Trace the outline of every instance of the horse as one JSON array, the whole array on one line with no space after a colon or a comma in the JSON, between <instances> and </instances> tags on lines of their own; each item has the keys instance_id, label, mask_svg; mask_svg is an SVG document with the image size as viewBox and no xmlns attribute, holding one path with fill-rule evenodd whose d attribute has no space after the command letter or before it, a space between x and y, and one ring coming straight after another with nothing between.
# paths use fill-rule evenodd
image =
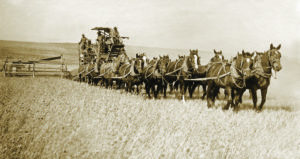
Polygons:
<instances>
[{"instance_id":1,"label":"horse","mask_svg":"<svg viewBox=\"0 0 300 159\"><path fill-rule=\"evenodd\" d=\"M165 66L164 61L162 57L158 58L160 59L154 58L151 60L147 66L145 66L142 72L142 77L143 81L145 84L146 93L147 93L149 98L151 98L150 92L150 88L151 89L154 95L154 98L157 98L157 96L163 83L162 78L162 73L164 73L165 72L163 67L160 66Z\"/></svg>"},{"instance_id":2,"label":"horse","mask_svg":"<svg viewBox=\"0 0 300 159\"><path fill-rule=\"evenodd\" d=\"M176 83L180 85L180 91L182 100L185 101L184 96L188 86L189 82L184 80L191 77L192 73L196 68L197 70L197 61L195 61L197 57L193 55L188 55L190 56L184 56L183 59L169 63L166 69L166 72L163 78L170 86L171 83L175 83L173 84L176 85Z\"/></svg>"},{"instance_id":3,"label":"horse","mask_svg":"<svg viewBox=\"0 0 300 159\"><path fill-rule=\"evenodd\" d=\"M272 73L272 68L275 72L275 76L276 76L276 72L279 72L282 68L281 62L280 61L281 57L281 53L279 51L281 47L281 43L276 47L273 46L273 44L270 44L270 48L269 50L262 53L256 52L256 56L254 58L253 74L252 77L247 80L246 81L246 88L244 88L242 94L247 89L251 90L252 95L253 105L253 109L260 111L261 111L266 101L266 97L269 85L270 85L270 80ZM258 108L256 107L257 103L257 90L261 90L261 102ZM242 98L240 96L240 102L242 102Z\"/></svg>"},{"instance_id":4,"label":"horse","mask_svg":"<svg viewBox=\"0 0 300 159\"><path fill-rule=\"evenodd\" d=\"M237 110L239 102L239 95L240 97L242 91L245 86L245 80L250 77L251 73L251 69L253 64L252 55L253 57L254 53L244 52L244 49L241 54L238 53L236 57L233 61L232 64L226 63L213 63L207 71L207 78L211 78L211 79L207 81L208 88L207 89L207 105L210 109L213 105L214 107L215 97L217 96L220 87L225 89L228 93L226 97L227 101L227 103L223 108L223 110L227 110L231 104L234 108L234 110Z\"/></svg>"},{"instance_id":5,"label":"horse","mask_svg":"<svg viewBox=\"0 0 300 159\"><path fill-rule=\"evenodd\" d=\"M111 89L112 87L113 81L113 77L115 77L118 72L120 65L125 62L126 58L127 57L123 54L121 54L110 63L103 63L100 68L100 74L99 76L103 77L104 83L106 84L106 88L110 87Z\"/></svg>"},{"instance_id":6,"label":"horse","mask_svg":"<svg viewBox=\"0 0 300 159\"><path fill-rule=\"evenodd\" d=\"M144 60L140 58L132 58L134 59L130 60L130 63L126 63L121 66L120 66L119 70L119 74L122 78L121 77L122 83L125 83L125 90L129 92L133 91L132 90L132 86L135 85L137 86L137 93L139 93L139 87L143 82L140 76L144 67Z\"/></svg>"},{"instance_id":7,"label":"horse","mask_svg":"<svg viewBox=\"0 0 300 159\"><path fill-rule=\"evenodd\" d=\"M228 63L228 60L224 58L224 56L222 52L222 50L218 51L217 52L214 48L214 53L215 55L210 59L208 64L207 65L207 70L212 64L217 63ZM225 97L225 99L228 94L225 89L224 91ZM218 91L218 96L220 92L221 91ZM230 62L231 64L232 60L232 58ZM219 99L219 96L216 97Z\"/></svg>"},{"instance_id":8,"label":"horse","mask_svg":"<svg viewBox=\"0 0 300 159\"><path fill-rule=\"evenodd\" d=\"M195 56L193 61L197 63L194 65L197 65L193 72L192 73L191 79L201 78L205 78L206 76L207 65L201 65L200 60L200 58L202 57L198 56L198 50L190 50L190 54L191 56ZM203 89L203 92L202 99L204 99L206 95L206 85L207 85L206 81L190 81L189 88L188 86L189 91L189 95L191 99L192 97L196 87L199 85L201 85Z\"/></svg>"},{"instance_id":9,"label":"horse","mask_svg":"<svg viewBox=\"0 0 300 159\"><path fill-rule=\"evenodd\" d=\"M164 55L162 58L160 55L160 61L161 59L160 67L158 68L160 73L162 74L162 83L160 88L162 88L162 91L164 95L165 98L166 96L166 92L168 84L164 79L164 77L166 73L166 69L168 65L171 61L171 58L170 60L169 55Z\"/></svg>"}]
</instances>

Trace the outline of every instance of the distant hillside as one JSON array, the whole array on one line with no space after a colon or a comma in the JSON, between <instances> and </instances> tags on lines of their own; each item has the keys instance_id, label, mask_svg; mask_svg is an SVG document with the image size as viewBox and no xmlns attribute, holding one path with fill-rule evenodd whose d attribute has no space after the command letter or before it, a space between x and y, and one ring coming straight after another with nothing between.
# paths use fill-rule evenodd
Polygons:
<instances>
[{"instance_id":1,"label":"distant hillside","mask_svg":"<svg viewBox=\"0 0 300 159\"><path fill-rule=\"evenodd\" d=\"M43 58L49 57L56 56L63 54L67 64L70 65L78 65L78 45L75 43L44 43L28 42L6 41L0 40L0 59L5 59L7 55L10 60L37 60ZM156 57L160 55L169 55L171 59L176 59L180 55L188 55L190 50L178 49L157 48L138 46L127 46L125 47L127 54L131 57L135 57L136 53L140 53L144 52L149 58ZM214 54L210 53L206 53L199 51L199 54L202 58L202 63L206 63L209 58Z\"/></svg>"}]
</instances>

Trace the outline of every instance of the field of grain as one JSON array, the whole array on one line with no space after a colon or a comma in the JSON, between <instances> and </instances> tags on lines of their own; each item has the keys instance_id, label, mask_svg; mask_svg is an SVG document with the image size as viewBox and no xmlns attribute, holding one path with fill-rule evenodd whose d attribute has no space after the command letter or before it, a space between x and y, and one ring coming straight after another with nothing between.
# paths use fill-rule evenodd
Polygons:
<instances>
[{"instance_id":1,"label":"field of grain","mask_svg":"<svg viewBox=\"0 0 300 159\"><path fill-rule=\"evenodd\" d=\"M206 108L206 102L199 99L188 100L184 103L173 98L156 100L148 99L142 95L129 94L118 90L110 90L68 80L55 78L5 78L1 77L0 87L1 101L0 115L1 121L0 158L138 158L300 158L299 118L300 112L297 105L292 101L288 102L283 99L268 99L264 110L260 113L251 110L250 101L246 99L240 111L236 113L231 110L225 112L221 110L222 101L217 102L218 108L210 109Z\"/></svg>"},{"instance_id":2,"label":"field of grain","mask_svg":"<svg viewBox=\"0 0 300 159\"><path fill-rule=\"evenodd\" d=\"M168 95L167 99L162 98L155 100L147 98L143 93L139 95L126 93L122 90L110 90L68 80L51 77L12 77L8 78L0 77L0 158L289 158L300 158L300 128L299 119L300 115L299 98L299 76L297 69L299 62L295 59L283 57L282 61L283 69L276 80L272 77L266 103L262 112L258 113L251 109L252 104L247 93L244 97L244 102L238 113L229 110L222 112L221 108L225 101L221 100L216 102L216 108L208 109L205 101L199 99L199 93L193 99L189 99L184 103L174 98L174 94ZM67 64L76 66L77 57L76 44L55 44L0 41L0 54L1 60L8 55L11 60L19 59L23 60L38 59L63 53ZM150 57L170 51L173 57L177 56L182 50L147 48L129 46L127 52L131 57L139 50L146 50L151 52Z\"/></svg>"}]
</instances>

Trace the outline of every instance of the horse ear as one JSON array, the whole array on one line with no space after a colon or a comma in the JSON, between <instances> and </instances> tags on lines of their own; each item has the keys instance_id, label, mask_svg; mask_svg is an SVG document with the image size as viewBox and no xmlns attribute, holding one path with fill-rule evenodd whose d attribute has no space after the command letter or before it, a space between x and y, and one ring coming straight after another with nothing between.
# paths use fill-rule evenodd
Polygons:
<instances>
[{"instance_id":1,"label":"horse ear","mask_svg":"<svg viewBox=\"0 0 300 159\"><path fill-rule=\"evenodd\" d=\"M243 49L242 52L243 56L245 53Z\"/></svg>"},{"instance_id":2,"label":"horse ear","mask_svg":"<svg viewBox=\"0 0 300 159\"><path fill-rule=\"evenodd\" d=\"M274 48L272 42L270 45L270 50L272 50Z\"/></svg>"},{"instance_id":3,"label":"horse ear","mask_svg":"<svg viewBox=\"0 0 300 159\"><path fill-rule=\"evenodd\" d=\"M221 55L222 54L222 50L220 50Z\"/></svg>"},{"instance_id":4,"label":"horse ear","mask_svg":"<svg viewBox=\"0 0 300 159\"><path fill-rule=\"evenodd\" d=\"M215 49L214 50L215 55L217 53Z\"/></svg>"},{"instance_id":5,"label":"horse ear","mask_svg":"<svg viewBox=\"0 0 300 159\"><path fill-rule=\"evenodd\" d=\"M254 56L254 51L252 54L249 55L252 57Z\"/></svg>"},{"instance_id":6,"label":"horse ear","mask_svg":"<svg viewBox=\"0 0 300 159\"><path fill-rule=\"evenodd\" d=\"M281 47L281 44L279 44L277 48L278 51Z\"/></svg>"}]
</instances>

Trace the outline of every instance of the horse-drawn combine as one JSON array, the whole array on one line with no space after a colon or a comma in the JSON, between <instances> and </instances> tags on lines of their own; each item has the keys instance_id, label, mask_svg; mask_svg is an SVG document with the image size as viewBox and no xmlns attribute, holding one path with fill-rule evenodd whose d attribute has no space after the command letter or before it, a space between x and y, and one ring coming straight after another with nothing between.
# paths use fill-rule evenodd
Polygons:
<instances>
[{"instance_id":1,"label":"horse-drawn combine","mask_svg":"<svg viewBox=\"0 0 300 159\"><path fill-rule=\"evenodd\" d=\"M87 81L89 83L94 83L97 79L101 79L102 77L107 76L108 72L101 74L104 70L100 70L100 66L104 67L106 64L108 70L112 69L113 61L120 55L127 57L122 39L125 39L129 37L120 37L116 27L114 29L106 27L96 27L91 30L96 30L98 35L96 44L92 44L91 41L84 37L84 34L79 45L79 67L78 72L79 80Z\"/></svg>"},{"instance_id":2,"label":"horse-drawn combine","mask_svg":"<svg viewBox=\"0 0 300 159\"><path fill-rule=\"evenodd\" d=\"M180 56L176 61L171 61L168 55L162 56L149 60L145 54L136 54L136 58L130 58L126 55L125 46L122 41L125 37L120 36L116 28L95 27L91 30L97 30L98 34L97 43L93 45L88 39L85 46L80 45L79 50L79 70L78 75L80 82L84 81L94 85L101 85L111 89L114 80L118 89L122 88L131 93L135 84L138 92L140 91L140 85L144 87L149 98L156 98L161 91L165 98L168 85L171 93L174 90L180 92L181 99L184 100L187 89L189 92L189 96L192 97L196 87L202 84L203 90L202 100L207 94L207 107L214 107L215 98L217 98L220 88L224 88L227 102L223 109L228 109L231 105L235 110L242 101L242 96L246 89L250 89L253 96L254 109L260 110L265 102L267 89L270 83L271 68L276 72L281 70L280 58L281 56L279 50L281 46L275 47L271 44L270 49L262 53L257 53L253 60L254 53L244 52L244 50L229 61L225 59L221 51L218 52L214 50L215 56L211 58L208 64L204 65L200 64L200 57L197 50L190 50L190 54L186 56ZM257 96L256 91L261 88L262 96L262 101L259 107L256 108ZM262 79L266 81L261 83Z\"/></svg>"}]
</instances>

